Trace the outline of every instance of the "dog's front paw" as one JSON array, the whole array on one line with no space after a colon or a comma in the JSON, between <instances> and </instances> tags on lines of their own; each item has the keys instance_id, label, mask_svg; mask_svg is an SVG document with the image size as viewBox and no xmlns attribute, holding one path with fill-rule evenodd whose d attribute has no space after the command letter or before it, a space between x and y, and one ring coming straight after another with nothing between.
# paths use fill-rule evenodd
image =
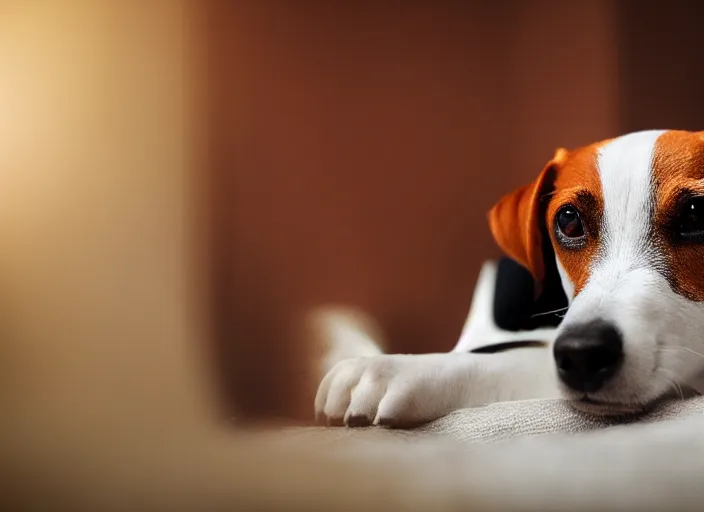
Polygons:
<instances>
[{"instance_id":1,"label":"dog's front paw","mask_svg":"<svg viewBox=\"0 0 704 512\"><path fill-rule=\"evenodd\" d=\"M326 417L328 424L355 426L381 425L395 427L408 427L434 420L462 406L466 397L468 368L462 354L429 354L425 355L383 355L342 361L332 368L320 384L315 401L316 417Z\"/></svg>"}]
</instances>

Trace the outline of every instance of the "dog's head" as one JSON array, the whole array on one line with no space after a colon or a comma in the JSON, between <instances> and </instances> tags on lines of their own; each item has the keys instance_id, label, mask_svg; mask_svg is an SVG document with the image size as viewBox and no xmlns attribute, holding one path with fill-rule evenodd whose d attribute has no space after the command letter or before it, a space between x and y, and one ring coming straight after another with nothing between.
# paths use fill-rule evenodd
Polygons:
<instances>
[{"instance_id":1,"label":"dog's head","mask_svg":"<svg viewBox=\"0 0 704 512\"><path fill-rule=\"evenodd\" d=\"M553 258L570 305L553 346L553 355L563 391L579 408L603 414L635 412L704 371L704 319L704 132L666 131L640 131L573 150L559 149L534 182L502 198L489 213L490 228L502 251L530 270L535 280L537 295L550 275L546 276L546 260Z\"/></svg>"}]
</instances>

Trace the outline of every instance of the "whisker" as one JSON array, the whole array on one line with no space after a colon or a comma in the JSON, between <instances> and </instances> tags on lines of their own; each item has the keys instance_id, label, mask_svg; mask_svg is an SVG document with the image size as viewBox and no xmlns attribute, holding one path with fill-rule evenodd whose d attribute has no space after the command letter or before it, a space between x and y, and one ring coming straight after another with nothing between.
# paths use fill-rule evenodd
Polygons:
<instances>
[{"instance_id":1,"label":"whisker","mask_svg":"<svg viewBox=\"0 0 704 512\"><path fill-rule=\"evenodd\" d=\"M681 400L684 401L685 397L683 390L680 384L675 380L666 376L659 372L655 372L653 376L664 381L668 386L676 391L679 395Z\"/></svg>"},{"instance_id":2,"label":"whisker","mask_svg":"<svg viewBox=\"0 0 704 512\"><path fill-rule=\"evenodd\" d=\"M690 348L685 346L673 345L666 345L659 348L664 349L681 349L687 351L704 359L704 354L702 354Z\"/></svg>"},{"instance_id":3,"label":"whisker","mask_svg":"<svg viewBox=\"0 0 704 512\"><path fill-rule=\"evenodd\" d=\"M679 393L681 400L684 401L685 399L683 391L679 383L676 381L672 379L665 377L664 377L666 381L674 385L674 386Z\"/></svg>"},{"instance_id":4,"label":"whisker","mask_svg":"<svg viewBox=\"0 0 704 512\"><path fill-rule=\"evenodd\" d=\"M553 310L534 314L529 318L534 318L536 317L543 316L551 314L555 314L566 311L569 307L564 307Z\"/></svg>"},{"instance_id":5,"label":"whisker","mask_svg":"<svg viewBox=\"0 0 704 512\"><path fill-rule=\"evenodd\" d=\"M540 196L540 200L550 197L556 193L556 191L550 191L552 192L548 192Z\"/></svg>"}]
</instances>

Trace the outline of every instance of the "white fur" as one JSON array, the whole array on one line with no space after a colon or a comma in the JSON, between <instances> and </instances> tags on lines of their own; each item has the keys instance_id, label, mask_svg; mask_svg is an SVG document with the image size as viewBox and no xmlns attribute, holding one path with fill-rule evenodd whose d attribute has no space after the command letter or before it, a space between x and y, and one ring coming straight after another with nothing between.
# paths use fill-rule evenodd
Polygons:
<instances>
[{"instance_id":1,"label":"white fur","mask_svg":"<svg viewBox=\"0 0 704 512\"><path fill-rule=\"evenodd\" d=\"M451 353L412 355L391 354L348 359L338 362L320 384L315 401L316 416L347 423L352 418L364 418L371 424L407 425L431 420L458 409L500 401L536 398L556 398L560 395L552 365L551 352L540 348L524 348L496 354L469 354L470 350L479 346L523 339L540 340L550 343L557 332L553 328L537 329L528 333L502 331L494 322L492 309L495 290L496 264L487 260L480 272L469 313L459 340ZM330 333L342 333L355 330L353 326L328 327ZM329 321L349 322L344 316L328 316ZM367 335L363 337L365 347L372 341ZM353 340L345 335L344 341Z\"/></svg>"},{"instance_id":2,"label":"white fur","mask_svg":"<svg viewBox=\"0 0 704 512\"><path fill-rule=\"evenodd\" d=\"M597 319L605 320L613 324L621 331L624 341L624 368L602 390L590 398L631 405L647 403L681 385L689 385L704 361L692 353L692 342L699 340L704 326L704 306L684 298L673 291L659 270L664 264L663 259L649 240L654 199L652 161L656 141L663 132L654 130L634 133L618 138L599 150L597 164L603 192L604 208L600 253L592 263L589 279L581 292L574 300L560 328L564 328Z\"/></svg>"},{"instance_id":3,"label":"white fur","mask_svg":"<svg viewBox=\"0 0 704 512\"><path fill-rule=\"evenodd\" d=\"M553 372L547 371L536 372L535 368L549 368L549 353L542 349L516 349L499 355L460 353L447 353L412 355L383 355L369 358L351 359L338 363L322 382L319 388L315 405L318 416L323 415L329 419L342 420L347 424L351 418L365 418L368 424L410 425L420 423L440 417L460 408L484 405L492 402L546 397L557 398L559 394Z\"/></svg>"},{"instance_id":4,"label":"white fur","mask_svg":"<svg viewBox=\"0 0 704 512\"><path fill-rule=\"evenodd\" d=\"M575 292L575 288L566 271L564 267L557 256L555 256L556 264L563 288L569 304L571 304L574 297Z\"/></svg>"},{"instance_id":5,"label":"white fur","mask_svg":"<svg viewBox=\"0 0 704 512\"><path fill-rule=\"evenodd\" d=\"M495 268L491 262L482 269L467 321L453 353L410 356L386 355L340 362L323 380L316 398L316 412L329 418L347 421L350 417L361 416L372 422L382 419L397 424L432 420L455 409L503 400L553 397L561 394L569 398L578 398L558 384L550 349L523 348L489 355L465 353L481 345L519 339L541 339L550 343L563 328L597 319L609 321L616 325L624 337L624 367L601 391L588 395L591 399L608 402L610 406L593 412L616 412L640 407L665 394L689 386L702 391L704 362L704 305L688 300L674 292L660 272L663 260L648 239L653 201L651 156L661 131L642 131L617 138L599 150L597 165L604 195L604 216L602 220L600 252L592 263L587 283L578 295L558 258L556 265L571 306L559 328L517 333L502 332L494 323L492 314Z\"/></svg>"}]
</instances>

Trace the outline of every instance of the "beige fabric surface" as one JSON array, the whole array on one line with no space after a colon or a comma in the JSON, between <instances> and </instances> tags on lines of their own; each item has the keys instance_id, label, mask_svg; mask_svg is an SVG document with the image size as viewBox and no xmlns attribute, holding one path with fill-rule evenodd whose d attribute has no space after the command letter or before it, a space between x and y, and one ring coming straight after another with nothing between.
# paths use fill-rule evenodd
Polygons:
<instances>
[{"instance_id":1,"label":"beige fabric surface","mask_svg":"<svg viewBox=\"0 0 704 512\"><path fill-rule=\"evenodd\" d=\"M645 414L637 417L627 418L608 418L585 415L574 410L565 400L532 400L498 403L479 408L458 411L420 428L421 431L446 434L463 441L494 441L559 432L584 432L627 423L648 423L671 419L682 419L704 415L704 397L697 397L684 400L675 400L662 402Z\"/></svg>"},{"instance_id":2,"label":"beige fabric surface","mask_svg":"<svg viewBox=\"0 0 704 512\"><path fill-rule=\"evenodd\" d=\"M562 400L537 400L500 403L480 408L461 410L415 430L328 428L291 429L287 440L347 460L397 464L400 469L421 467L439 499L455 499L455 493L465 489L488 510L560 512L565 511L619 511L633 510L658 512L663 510L700 511L704 502L704 488L701 484L701 475L704 470L704 440L700 434L704 426L704 397L660 403L647 414L627 421L605 420L576 413ZM457 510L467 510L464 506L458 501Z\"/></svg>"},{"instance_id":3,"label":"beige fabric surface","mask_svg":"<svg viewBox=\"0 0 704 512\"><path fill-rule=\"evenodd\" d=\"M652 423L667 420L681 420L704 415L704 397L695 397L684 400L674 400L662 402L643 415L629 418L608 418L586 415L574 410L565 400L530 400L498 403L476 408L459 410L435 421L412 430L385 429L372 427L355 429L335 427L319 427L288 429L291 435L303 436L314 435L317 441L332 442L355 437L362 441L388 439L415 441L420 438L448 437L464 443L486 443L556 433L579 433L632 423Z\"/></svg>"}]
</instances>

